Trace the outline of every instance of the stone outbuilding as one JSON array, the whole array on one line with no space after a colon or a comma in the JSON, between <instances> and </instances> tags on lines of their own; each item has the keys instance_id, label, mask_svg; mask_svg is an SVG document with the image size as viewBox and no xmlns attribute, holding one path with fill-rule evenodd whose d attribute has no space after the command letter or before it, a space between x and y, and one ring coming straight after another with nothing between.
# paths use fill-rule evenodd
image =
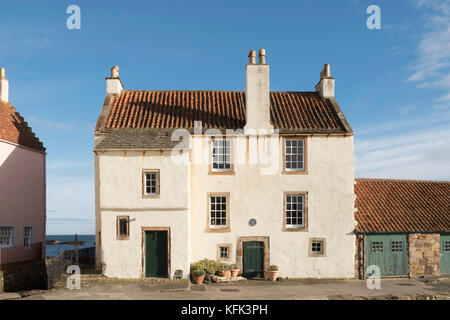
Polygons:
<instances>
[{"instance_id":1,"label":"stone outbuilding","mask_svg":"<svg viewBox=\"0 0 450 320\"><path fill-rule=\"evenodd\" d=\"M355 191L356 197L355 206L357 210L355 216L357 222L356 233L356 277L363 279L372 273L374 269L368 270L370 265L375 265L380 268L381 276L409 276L413 278L427 276L446 275L450 274L450 181L390 180L385 179L356 179Z\"/></svg>"}]
</instances>

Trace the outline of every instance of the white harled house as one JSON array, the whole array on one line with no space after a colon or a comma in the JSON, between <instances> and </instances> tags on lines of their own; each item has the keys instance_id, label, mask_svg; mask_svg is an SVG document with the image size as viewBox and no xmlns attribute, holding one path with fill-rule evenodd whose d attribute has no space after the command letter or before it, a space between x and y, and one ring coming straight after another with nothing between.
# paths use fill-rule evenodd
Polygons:
<instances>
[{"instance_id":1,"label":"white harled house","mask_svg":"<svg viewBox=\"0 0 450 320\"><path fill-rule=\"evenodd\" d=\"M354 144L353 133L334 97L335 79L330 76L330 65L325 65L314 91L269 91L269 68L263 48L256 63L256 51L250 51L245 77L246 91L178 90L125 90L119 76L119 67L113 67L107 80L107 94L95 128L95 168L97 267L108 277L131 278L155 277L172 278L176 270L182 270L185 277L189 275L190 263L206 258L238 264L245 277L263 277L271 264L279 265L280 277L301 278L354 278L355 249L354 190Z\"/></svg>"}]
</instances>

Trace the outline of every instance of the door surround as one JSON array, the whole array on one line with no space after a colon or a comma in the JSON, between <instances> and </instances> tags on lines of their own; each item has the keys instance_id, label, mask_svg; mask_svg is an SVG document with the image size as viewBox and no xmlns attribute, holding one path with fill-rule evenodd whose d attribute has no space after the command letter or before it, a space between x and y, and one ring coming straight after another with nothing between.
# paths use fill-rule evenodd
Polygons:
<instances>
[{"instance_id":1,"label":"door surround","mask_svg":"<svg viewBox=\"0 0 450 320\"><path fill-rule=\"evenodd\" d=\"M241 271L240 272L241 275L243 271L243 243L253 241L260 242L264 242L264 253L263 266L264 278L267 278L267 274L270 266L270 251L269 236L248 236L246 237L240 237L237 239L236 254L236 263Z\"/></svg>"},{"instance_id":2,"label":"door surround","mask_svg":"<svg viewBox=\"0 0 450 320\"><path fill-rule=\"evenodd\" d=\"M141 248L142 260L141 265L142 263L141 274L141 279L145 279L150 277L146 277L145 268L145 258L146 254L145 237L145 233L148 231L166 231L167 233L167 266L168 270L167 271L168 279L172 279L171 274L170 262L171 260L171 238L170 227L142 227L141 236Z\"/></svg>"}]
</instances>

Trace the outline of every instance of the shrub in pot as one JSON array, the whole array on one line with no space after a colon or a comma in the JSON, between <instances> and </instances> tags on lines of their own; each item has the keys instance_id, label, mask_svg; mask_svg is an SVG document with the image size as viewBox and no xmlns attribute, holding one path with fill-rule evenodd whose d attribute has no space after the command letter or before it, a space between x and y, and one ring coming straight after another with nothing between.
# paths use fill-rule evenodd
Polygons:
<instances>
[{"instance_id":1,"label":"shrub in pot","mask_svg":"<svg viewBox=\"0 0 450 320\"><path fill-rule=\"evenodd\" d=\"M279 272L278 270L278 266L276 265L271 265L269 268L268 274L269 276L269 280L274 281L276 281L278 277Z\"/></svg>"},{"instance_id":2,"label":"shrub in pot","mask_svg":"<svg viewBox=\"0 0 450 320\"><path fill-rule=\"evenodd\" d=\"M218 269L217 274L221 277L231 277L231 266L227 264L223 263L221 263Z\"/></svg>"},{"instance_id":3,"label":"shrub in pot","mask_svg":"<svg viewBox=\"0 0 450 320\"><path fill-rule=\"evenodd\" d=\"M196 284L202 284L205 276L205 271L198 269L197 270L193 270L191 273L192 277L192 281Z\"/></svg>"},{"instance_id":4,"label":"shrub in pot","mask_svg":"<svg viewBox=\"0 0 450 320\"><path fill-rule=\"evenodd\" d=\"M233 264L231 267L231 277L233 277L233 278L238 276L240 270L237 265L238 264Z\"/></svg>"}]
</instances>

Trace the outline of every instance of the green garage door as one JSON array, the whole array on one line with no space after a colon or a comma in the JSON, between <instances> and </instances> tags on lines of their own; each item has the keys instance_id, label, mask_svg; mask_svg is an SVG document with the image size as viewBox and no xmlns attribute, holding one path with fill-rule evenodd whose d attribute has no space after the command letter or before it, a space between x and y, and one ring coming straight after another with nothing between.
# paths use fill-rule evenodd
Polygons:
<instances>
[{"instance_id":1,"label":"green garage door","mask_svg":"<svg viewBox=\"0 0 450 320\"><path fill-rule=\"evenodd\" d=\"M402 276L409 275L408 246L407 235L366 235L366 268L372 265L376 265L380 267L381 276L385 277L392 276Z\"/></svg>"},{"instance_id":2,"label":"green garage door","mask_svg":"<svg viewBox=\"0 0 450 320\"><path fill-rule=\"evenodd\" d=\"M444 275L450 274L450 235L446 235L442 234L440 238L440 257L441 255L440 262L440 272L443 276Z\"/></svg>"}]
</instances>

